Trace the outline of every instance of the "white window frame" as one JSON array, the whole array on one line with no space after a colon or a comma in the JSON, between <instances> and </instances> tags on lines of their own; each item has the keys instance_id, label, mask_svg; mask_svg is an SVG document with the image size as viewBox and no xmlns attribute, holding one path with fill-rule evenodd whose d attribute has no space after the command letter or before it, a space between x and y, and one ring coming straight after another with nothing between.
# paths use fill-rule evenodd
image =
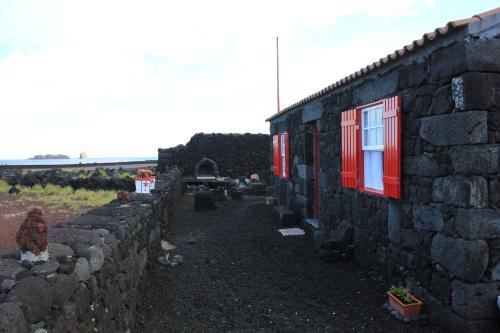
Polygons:
<instances>
[{"instance_id":1,"label":"white window frame","mask_svg":"<svg viewBox=\"0 0 500 333\"><path fill-rule=\"evenodd\" d=\"M384 135L383 114L384 108L383 104L378 104L373 106L361 109L361 115L362 145L362 149L363 151L368 150L379 151L383 151L384 149ZM382 128L382 145L368 145L370 146L365 145L365 130L371 130L376 129L378 128ZM364 123L365 115L366 114L370 112L375 112L380 109L381 110L382 124L383 125L379 125L370 127L365 127L365 121Z\"/></svg>"},{"instance_id":2,"label":"white window frame","mask_svg":"<svg viewBox=\"0 0 500 333\"><path fill-rule=\"evenodd\" d=\"M287 172L286 167L287 169L286 160L286 148L285 139L286 135L283 133L284 134L280 134L280 146L281 164L281 171L282 177L286 177Z\"/></svg>"},{"instance_id":3,"label":"white window frame","mask_svg":"<svg viewBox=\"0 0 500 333\"><path fill-rule=\"evenodd\" d=\"M361 109L361 117L362 145L363 157L364 161L363 164L363 168L365 168L364 175L364 188L368 190L383 191L384 189L383 178L384 162L383 158L384 148L384 129L383 118L384 104L378 104L372 106ZM368 181L367 180L368 174L367 176L366 168L367 166L365 158L365 151L368 152L376 152L374 151L382 152L382 159L380 169L382 172L382 177L380 180L381 188L376 188L367 186ZM375 130L379 128L381 128L382 136L382 145L365 145L365 134L366 130ZM382 117L380 124L382 125L378 125L367 127L365 123L365 119L369 117L369 112L375 112L380 111L380 117Z\"/></svg>"}]
</instances>

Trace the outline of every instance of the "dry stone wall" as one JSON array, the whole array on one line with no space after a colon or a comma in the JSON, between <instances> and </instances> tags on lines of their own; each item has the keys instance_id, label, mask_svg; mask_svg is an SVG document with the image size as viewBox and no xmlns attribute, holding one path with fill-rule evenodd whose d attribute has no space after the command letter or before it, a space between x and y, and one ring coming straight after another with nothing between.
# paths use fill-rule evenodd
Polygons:
<instances>
[{"instance_id":1,"label":"dry stone wall","mask_svg":"<svg viewBox=\"0 0 500 333\"><path fill-rule=\"evenodd\" d=\"M126 205L112 203L96 209L78 217L69 223L55 226L49 232L49 245L50 261L34 266L30 269L22 267L16 257L4 257L0 259L0 332L16 333L33 332L40 328L50 332L129 332L133 329L138 298L138 287L147 261L152 255L152 245L159 242L162 227L168 220L180 190L177 180L180 173L175 169L160 175L152 195L131 194L133 201Z\"/></svg>"},{"instance_id":2,"label":"dry stone wall","mask_svg":"<svg viewBox=\"0 0 500 333\"><path fill-rule=\"evenodd\" d=\"M295 211L305 216L311 204L311 165L307 160L305 119L309 121L311 110L321 108L317 120L319 135L320 230L315 232L315 241L323 247L336 249L337 240L347 241L354 246L354 259L370 267L384 271L390 283L410 286L424 301L426 310L433 317L458 332L497 332L499 328L495 322L498 315L496 300L500 292L500 92L500 33L498 25L484 35L472 35L465 31L459 31L377 71L346 84L332 93L271 121L271 134L288 131L290 135L291 181L275 178L275 193ZM403 96L402 134L402 199L396 200L341 187L341 112L371 102L395 95Z\"/></svg>"},{"instance_id":3,"label":"dry stone wall","mask_svg":"<svg viewBox=\"0 0 500 333\"><path fill-rule=\"evenodd\" d=\"M183 170L184 175L190 176L194 176L194 169L197 163L204 158L208 158L216 162L221 176L234 177L240 177L245 176L248 178L253 173L257 173L266 181L270 179L269 148L270 142L269 135L265 134L211 134L199 133L194 135L186 145L181 145L171 148L158 150L158 167L160 171L171 166L176 166Z\"/></svg>"}]
</instances>

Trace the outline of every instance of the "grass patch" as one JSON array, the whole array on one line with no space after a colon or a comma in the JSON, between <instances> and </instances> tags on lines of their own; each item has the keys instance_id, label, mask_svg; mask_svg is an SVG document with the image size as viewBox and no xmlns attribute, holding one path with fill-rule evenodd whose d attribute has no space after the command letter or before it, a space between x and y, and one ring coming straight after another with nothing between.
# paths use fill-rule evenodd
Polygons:
<instances>
[{"instance_id":1,"label":"grass patch","mask_svg":"<svg viewBox=\"0 0 500 333\"><path fill-rule=\"evenodd\" d=\"M10 188L10 187L5 181L1 180L0 181L0 194L7 194Z\"/></svg>"},{"instance_id":2,"label":"grass patch","mask_svg":"<svg viewBox=\"0 0 500 333\"><path fill-rule=\"evenodd\" d=\"M98 207L106 204L116 198L116 191L103 190L94 191L83 189L74 190L71 186L63 187L56 185L48 184L44 187L38 184L32 187L20 186L17 187L21 190L21 198L27 198L41 201L48 204L58 207L68 207L76 209L83 208ZM7 194L10 187L5 181L0 181L0 194Z\"/></svg>"}]
</instances>

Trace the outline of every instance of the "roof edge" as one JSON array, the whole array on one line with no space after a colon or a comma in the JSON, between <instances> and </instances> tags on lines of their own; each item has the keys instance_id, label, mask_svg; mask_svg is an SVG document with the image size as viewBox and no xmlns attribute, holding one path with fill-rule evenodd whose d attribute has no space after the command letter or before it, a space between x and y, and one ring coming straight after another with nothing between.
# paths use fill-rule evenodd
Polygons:
<instances>
[{"instance_id":1,"label":"roof edge","mask_svg":"<svg viewBox=\"0 0 500 333\"><path fill-rule=\"evenodd\" d=\"M313 100L323 96L347 84L347 83L360 78L385 66L409 54L426 46L431 42L442 38L449 33L469 25L471 23L481 21L490 16L500 13L500 7L498 7L465 19L461 19L448 22L445 26L437 28L432 32L426 33L423 35L421 39L416 40L400 49L393 52L373 63L364 67L357 71L343 78L315 93L285 108L266 119L266 122L270 121Z\"/></svg>"}]
</instances>

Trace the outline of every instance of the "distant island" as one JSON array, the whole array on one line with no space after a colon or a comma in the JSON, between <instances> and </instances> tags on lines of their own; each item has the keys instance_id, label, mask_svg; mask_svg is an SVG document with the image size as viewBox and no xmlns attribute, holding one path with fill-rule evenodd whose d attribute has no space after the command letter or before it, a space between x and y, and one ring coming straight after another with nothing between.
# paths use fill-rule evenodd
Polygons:
<instances>
[{"instance_id":1,"label":"distant island","mask_svg":"<svg viewBox=\"0 0 500 333\"><path fill-rule=\"evenodd\" d=\"M70 157L66 155L60 154L48 154L44 155L36 155L33 157L28 159L31 160L37 160L56 159L69 159Z\"/></svg>"},{"instance_id":2,"label":"distant island","mask_svg":"<svg viewBox=\"0 0 500 333\"><path fill-rule=\"evenodd\" d=\"M88 154L84 151L81 151L83 152L80 152L80 159L84 159L88 158Z\"/></svg>"}]
</instances>

